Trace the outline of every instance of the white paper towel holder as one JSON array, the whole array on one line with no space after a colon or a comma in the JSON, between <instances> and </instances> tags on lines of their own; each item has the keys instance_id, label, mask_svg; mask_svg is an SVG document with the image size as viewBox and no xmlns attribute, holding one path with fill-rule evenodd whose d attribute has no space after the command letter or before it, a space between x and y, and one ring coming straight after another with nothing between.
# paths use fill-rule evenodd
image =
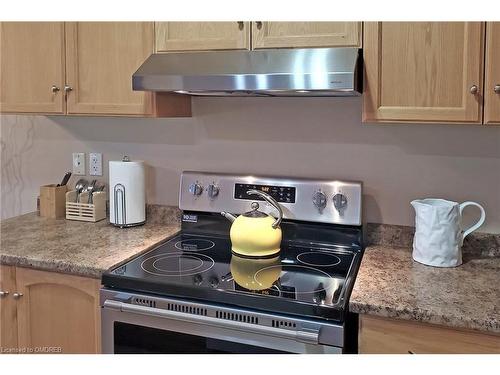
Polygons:
<instances>
[{"instance_id":1,"label":"white paper towel holder","mask_svg":"<svg viewBox=\"0 0 500 375\"><path fill-rule=\"evenodd\" d=\"M112 216L110 223L117 227L124 228L137 226L144 225L146 220L144 211L144 220L133 222L128 222L127 217L127 197L126 188L123 183L120 182L112 184L111 177L110 179L110 189L112 189L112 192L110 192L110 200L113 199L113 212L110 212L110 216ZM125 163L131 162L130 158L126 154L121 161ZM144 204L145 207L145 201Z\"/></svg>"}]
</instances>

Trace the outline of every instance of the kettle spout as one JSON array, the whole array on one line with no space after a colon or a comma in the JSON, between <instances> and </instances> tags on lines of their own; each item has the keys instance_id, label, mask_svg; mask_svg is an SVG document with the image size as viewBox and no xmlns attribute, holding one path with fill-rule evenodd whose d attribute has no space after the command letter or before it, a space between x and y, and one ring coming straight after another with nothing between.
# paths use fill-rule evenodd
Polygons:
<instances>
[{"instance_id":1,"label":"kettle spout","mask_svg":"<svg viewBox=\"0 0 500 375\"><path fill-rule=\"evenodd\" d=\"M229 213L225 212L221 212L221 215L228 219L229 221L234 222L236 219L237 218L233 215Z\"/></svg>"}]
</instances>

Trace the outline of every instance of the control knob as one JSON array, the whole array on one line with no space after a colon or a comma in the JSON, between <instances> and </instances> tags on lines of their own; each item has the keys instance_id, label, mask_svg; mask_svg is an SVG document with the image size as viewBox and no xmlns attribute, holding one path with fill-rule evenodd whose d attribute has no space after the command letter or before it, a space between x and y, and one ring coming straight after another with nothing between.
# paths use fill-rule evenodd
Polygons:
<instances>
[{"instance_id":1,"label":"control knob","mask_svg":"<svg viewBox=\"0 0 500 375\"><path fill-rule=\"evenodd\" d=\"M322 192L321 191L317 191L313 196L312 199L313 203L319 210L323 210L326 207L327 203L327 199L326 195Z\"/></svg>"},{"instance_id":2,"label":"control knob","mask_svg":"<svg viewBox=\"0 0 500 375\"><path fill-rule=\"evenodd\" d=\"M347 205L347 198L344 194L338 193L334 195L333 198L334 207L339 211L343 210Z\"/></svg>"},{"instance_id":3,"label":"control knob","mask_svg":"<svg viewBox=\"0 0 500 375\"><path fill-rule=\"evenodd\" d=\"M209 198L212 199L216 198L218 196L219 192L219 188L214 182L207 187L207 193Z\"/></svg>"},{"instance_id":4,"label":"control knob","mask_svg":"<svg viewBox=\"0 0 500 375\"><path fill-rule=\"evenodd\" d=\"M191 183L193 184L189 185L189 192L195 196L198 196L202 194L203 190L203 186L202 186L198 183Z\"/></svg>"},{"instance_id":5,"label":"control knob","mask_svg":"<svg viewBox=\"0 0 500 375\"><path fill-rule=\"evenodd\" d=\"M210 277L208 281L209 281L210 286L213 288L217 288L219 285L219 279L215 276L211 276L213 277Z\"/></svg>"}]
</instances>

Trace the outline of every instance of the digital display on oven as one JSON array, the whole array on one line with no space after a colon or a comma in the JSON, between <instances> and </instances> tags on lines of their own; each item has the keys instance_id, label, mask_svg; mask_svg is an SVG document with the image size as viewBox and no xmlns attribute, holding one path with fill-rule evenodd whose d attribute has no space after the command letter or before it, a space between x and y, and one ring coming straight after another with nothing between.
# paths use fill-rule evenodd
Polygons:
<instances>
[{"instance_id":1,"label":"digital display on oven","mask_svg":"<svg viewBox=\"0 0 500 375\"><path fill-rule=\"evenodd\" d=\"M259 190L266 193L275 199L278 203L295 203L296 197L296 187L278 186L263 185L253 184L242 184L238 183L235 184L234 197L235 199L256 200L261 201L265 199L257 195L251 195L247 194L247 190Z\"/></svg>"}]
</instances>

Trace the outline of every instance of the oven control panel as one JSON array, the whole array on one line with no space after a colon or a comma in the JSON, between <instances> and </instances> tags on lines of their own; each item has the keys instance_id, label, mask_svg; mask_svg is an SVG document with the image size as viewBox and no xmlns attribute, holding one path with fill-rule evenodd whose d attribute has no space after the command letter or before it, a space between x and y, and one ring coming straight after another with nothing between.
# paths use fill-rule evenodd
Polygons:
<instances>
[{"instance_id":1,"label":"oven control panel","mask_svg":"<svg viewBox=\"0 0 500 375\"><path fill-rule=\"evenodd\" d=\"M249 190L259 190L270 195L281 205L285 219L352 225L362 225L362 184L358 182L331 180L303 179L246 175L238 175L198 172L183 172L181 178L179 200L179 207L183 210L211 212L219 212L224 211L236 214L240 214L251 210L251 202L260 201L260 210L275 215L275 209L259 196L247 194Z\"/></svg>"},{"instance_id":2,"label":"oven control panel","mask_svg":"<svg viewBox=\"0 0 500 375\"><path fill-rule=\"evenodd\" d=\"M264 199L257 195L253 195L246 193L250 190L258 190L266 193L276 200L279 203L295 203L296 188L291 186L276 186L268 185L250 184L236 183L234 191L234 199L257 200L264 201Z\"/></svg>"}]
</instances>

